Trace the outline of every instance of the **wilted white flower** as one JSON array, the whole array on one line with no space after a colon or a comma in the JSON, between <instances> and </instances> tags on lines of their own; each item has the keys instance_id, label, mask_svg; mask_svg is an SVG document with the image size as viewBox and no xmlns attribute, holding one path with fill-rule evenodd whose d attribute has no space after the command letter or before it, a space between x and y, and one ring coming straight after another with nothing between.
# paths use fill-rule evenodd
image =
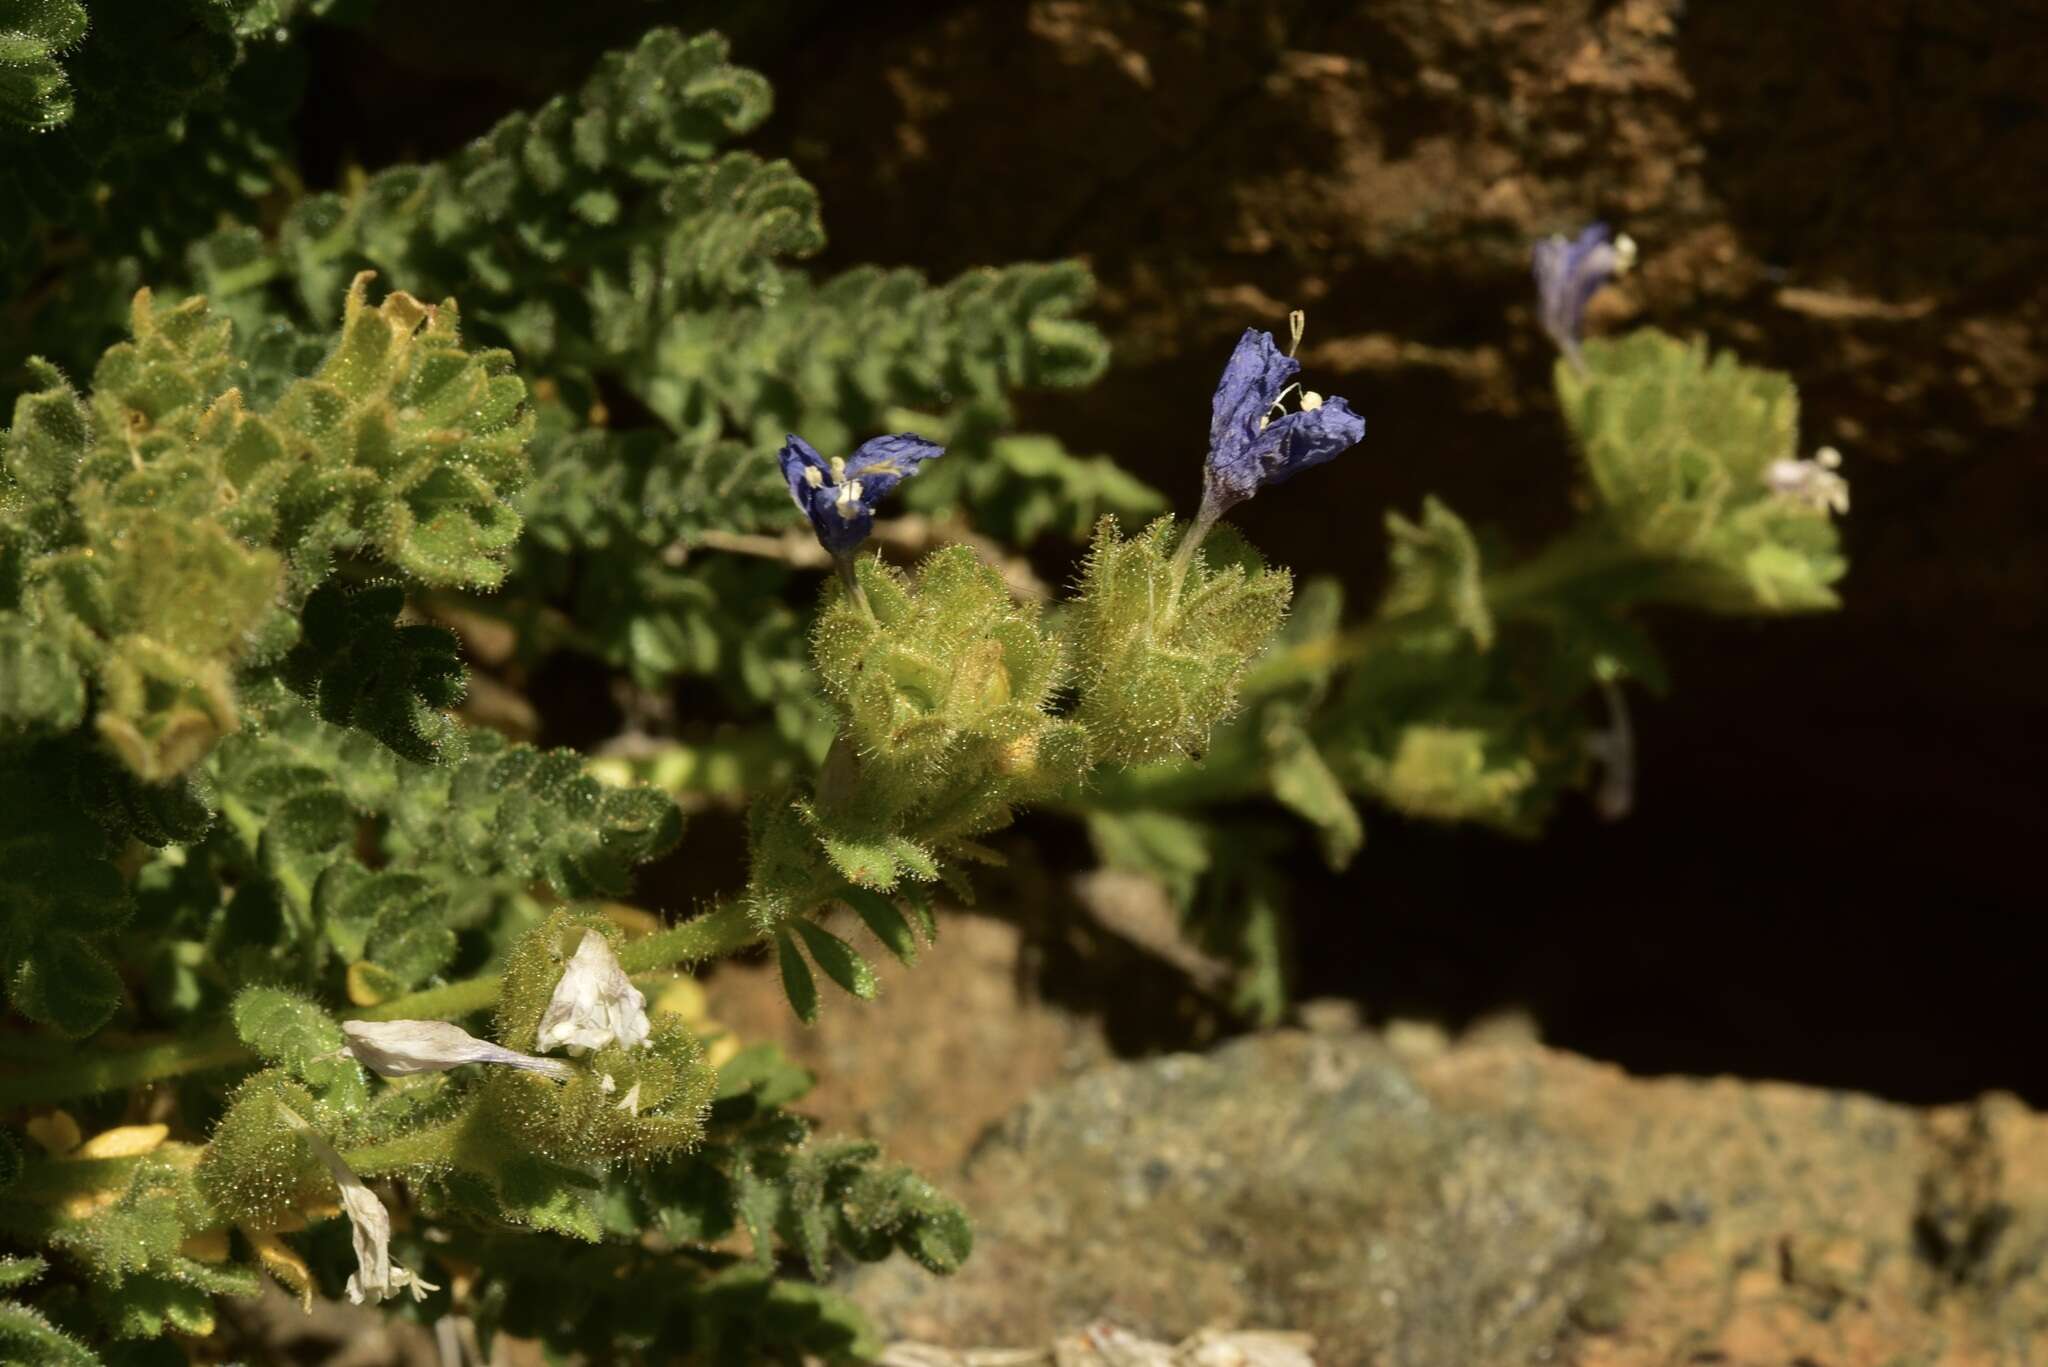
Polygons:
<instances>
[{"instance_id":1,"label":"wilted white flower","mask_svg":"<svg viewBox=\"0 0 2048 1367\"><path fill-rule=\"evenodd\" d=\"M614 1044L629 1048L648 1044L650 1025L643 994L633 986L603 934L589 930L580 943L541 1018L536 1047L543 1053L562 1047L579 1056Z\"/></svg>"},{"instance_id":2,"label":"wilted white flower","mask_svg":"<svg viewBox=\"0 0 2048 1367\"><path fill-rule=\"evenodd\" d=\"M302 1118L288 1108L279 1107L286 1119L304 1138L338 1185L342 1207L350 1222L359 1270L349 1278L346 1290L351 1303L362 1304L366 1298L381 1301L408 1289L417 1302L440 1287L424 1281L419 1275L392 1262L389 1255L391 1228L388 1210L327 1141Z\"/></svg>"},{"instance_id":3,"label":"wilted white flower","mask_svg":"<svg viewBox=\"0 0 2048 1367\"><path fill-rule=\"evenodd\" d=\"M1586 737L1586 748L1591 758L1602 767L1602 775L1594 794L1595 809L1604 820L1615 821L1626 817L1633 808L1636 777L1635 748L1633 730L1623 694L1613 682L1603 679L1598 682L1609 712L1609 728Z\"/></svg>"},{"instance_id":4,"label":"wilted white flower","mask_svg":"<svg viewBox=\"0 0 2048 1367\"><path fill-rule=\"evenodd\" d=\"M563 1062L525 1054L473 1036L452 1023L434 1020L352 1021L342 1022L348 1052L358 1061L383 1077L402 1077L424 1072L444 1071L470 1063L496 1064L538 1072L561 1080L572 1076L572 1069Z\"/></svg>"},{"instance_id":5,"label":"wilted white flower","mask_svg":"<svg viewBox=\"0 0 2048 1367\"><path fill-rule=\"evenodd\" d=\"M1830 446L1820 448L1811 459L1781 459L1771 462L1766 471L1766 482L1772 490L1780 495L1802 502L1818 510L1831 510L1837 514L1847 514L1850 507L1849 482L1839 471L1842 461L1839 451Z\"/></svg>"}]
</instances>

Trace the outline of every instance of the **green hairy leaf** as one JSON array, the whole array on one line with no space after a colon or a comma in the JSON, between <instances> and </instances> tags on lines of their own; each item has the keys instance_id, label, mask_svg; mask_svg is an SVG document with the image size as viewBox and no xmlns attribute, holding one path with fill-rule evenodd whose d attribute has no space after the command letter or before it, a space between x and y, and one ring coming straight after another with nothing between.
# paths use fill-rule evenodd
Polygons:
<instances>
[{"instance_id":1,"label":"green hairy leaf","mask_svg":"<svg viewBox=\"0 0 2048 1367\"><path fill-rule=\"evenodd\" d=\"M1846 569L1827 512L1775 494L1768 483L1771 466L1797 457L1797 395L1788 376L1744 365L1733 357L1645 329L1617 342L1588 344L1586 375L1559 367L1559 400L1581 449L1592 483L1619 532L1635 547L1660 559L1679 562L1685 600L1728 613L1800 611L1835 606L1831 585Z\"/></svg>"}]
</instances>

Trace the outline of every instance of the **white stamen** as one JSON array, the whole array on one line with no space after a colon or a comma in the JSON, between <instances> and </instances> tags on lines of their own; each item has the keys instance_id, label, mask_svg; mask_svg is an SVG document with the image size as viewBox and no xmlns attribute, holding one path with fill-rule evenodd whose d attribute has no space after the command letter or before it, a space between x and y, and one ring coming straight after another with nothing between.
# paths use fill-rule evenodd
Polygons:
<instances>
[{"instance_id":1,"label":"white stamen","mask_svg":"<svg viewBox=\"0 0 2048 1367\"><path fill-rule=\"evenodd\" d=\"M434 1020L350 1021L342 1022L348 1055L386 1079L448 1070L472 1063L497 1064L541 1073L561 1080L571 1076L572 1070L562 1062L521 1053L475 1037L452 1023Z\"/></svg>"},{"instance_id":2,"label":"white stamen","mask_svg":"<svg viewBox=\"0 0 2048 1367\"><path fill-rule=\"evenodd\" d=\"M1628 273L1638 258L1638 246L1634 239L1625 232L1615 237L1612 247L1613 273L1618 276Z\"/></svg>"},{"instance_id":3,"label":"white stamen","mask_svg":"<svg viewBox=\"0 0 2048 1367\"><path fill-rule=\"evenodd\" d=\"M626 1112L630 1115L637 1116L639 1104L640 1084L635 1081L615 1108Z\"/></svg>"},{"instance_id":4,"label":"white stamen","mask_svg":"<svg viewBox=\"0 0 2048 1367\"><path fill-rule=\"evenodd\" d=\"M1288 385L1273 399L1266 414L1259 419L1256 430L1264 432L1276 415L1285 415L1285 401L1290 394L1300 392L1300 411L1311 412L1321 407L1325 400L1319 393L1305 389L1297 382Z\"/></svg>"},{"instance_id":5,"label":"white stamen","mask_svg":"<svg viewBox=\"0 0 2048 1367\"><path fill-rule=\"evenodd\" d=\"M587 931L570 961L540 1021L536 1048L544 1052L563 1047L578 1056L616 1044L624 1048L643 1047L649 1043L650 1026L643 994L633 986L605 937L595 930Z\"/></svg>"},{"instance_id":6,"label":"white stamen","mask_svg":"<svg viewBox=\"0 0 2048 1367\"><path fill-rule=\"evenodd\" d=\"M824 474L820 469L814 466L807 466L804 470L803 478L808 486L813 489L822 487L824 480Z\"/></svg>"},{"instance_id":7,"label":"white stamen","mask_svg":"<svg viewBox=\"0 0 2048 1367\"><path fill-rule=\"evenodd\" d=\"M611 1073L601 1074L600 1085L601 1092L608 1095L616 1091L616 1083Z\"/></svg>"},{"instance_id":8,"label":"white stamen","mask_svg":"<svg viewBox=\"0 0 2048 1367\"><path fill-rule=\"evenodd\" d=\"M830 460L832 482L836 484L844 483L846 475L846 458L834 456Z\"/></svg>"},{"instance_id":9,"label":"white stamen","mask_svg":"<svg viewBox=\"0 0 2048 1367\"><path fill-rule=\"evenodd\" d=\"M861 482L855 479L842 485L835 501L835 509L844 520L851 521L859 517L862 510L859 503L861 496Z\"/></svg>"},{"instance_id":10,"label":"white stamen","mask_svg":"<svg viewBox=\"0 0 2048 1367\"><path fill-rule=\"evenodd\" d=\"M423 1301L428 1293L440 1289L413 1272L390 1261L389 1250L391 1227L388 1209L323 1137L288 1107L278 1107L289 1125L303 1136L338 1186L342 1207L350 1222L358 1269L347 1281L347 1294L352 1303L361 1304L368 1298L381 1301L409 1289L415 1301Z\"/></svg>"},{"instance_id":11,"label":"white stamen","mask_svg":"<svg viewBox=\"0 0 2048 1367\"><path fill-rule=\"evenodd\" d=\"M1288 354L1291 358L1297 351L1305 330L1305 310L1296 309L1289 312L1289 323L1291 338Z\"/></svg>"}]
</instances>

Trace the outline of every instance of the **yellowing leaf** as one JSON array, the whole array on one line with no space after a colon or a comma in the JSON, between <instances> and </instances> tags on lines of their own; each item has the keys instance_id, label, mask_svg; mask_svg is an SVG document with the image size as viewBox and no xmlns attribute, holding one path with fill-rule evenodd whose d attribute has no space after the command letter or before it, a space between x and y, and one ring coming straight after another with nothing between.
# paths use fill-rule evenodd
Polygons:
<instances>
[{"instance_id":1,"label":"yellowing leaf","mask_svg":"<svg viewBox=\"0 0 2048 1367\"><path fill-rule=\"evenodd\" d=\"M265 1272L298 1296L302 1309L310 1315L314 1297L312 1273L303 1259L274 1232L256 1230L243 1226L242 1231L256 1252L259 1264Z\"/></svg>"},{"instance_id":2,"label":"yellowing leaf","mask_svg":"<svg viewBox=\"0 0 2048 1367\"><path fill-rule=\"evenodd\" d=\"M31 1119L24 1127L28 1134L52 1156L64 1156L80 1146L82 1135L76 1120L66 1111L57 1110L47 1115Z\"/></svg>"},{"instance_id":3,"label":"yellowing leaf","mask_svg":"<svg viewBox=\"0 0 2048 1367\"><path fill-rule=\"evenodd\" d=\"M74 1157L95 1159L132 1157L150 1153L162 1144L169 1134L168 1125L159 1123L117 1127L97 1134L78 1147Z\"/></svg>"}]
</instances>

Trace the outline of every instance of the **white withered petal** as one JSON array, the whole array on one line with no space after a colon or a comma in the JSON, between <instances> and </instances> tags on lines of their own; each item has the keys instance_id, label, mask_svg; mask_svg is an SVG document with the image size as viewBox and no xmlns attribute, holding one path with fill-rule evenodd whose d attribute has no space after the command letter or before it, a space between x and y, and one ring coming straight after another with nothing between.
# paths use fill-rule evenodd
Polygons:
<instances>
[{"instance_id":1,"label":"white withered petal","mask_svg":"<svg viewBox=\"0 0 2048 1367\"><path fill-rule=\"evenodd\" d=\"M543 1052L564 1048L577 1056L613 1045L629 1048L647 1045L650 1027L643 994L633 986L603 934L588 931L569 962L540 1022L536 1048Z\"/></svg>"},{"instance_id":2,"label":"white withered petal","mask_svg":"<svg viewBox=\"0 0 2048 1367\"><path fill-rule=\"evenodd\" d=\"M362 1304L366 1298L381 1301L408 1289L416 1301L422 1301L439 1286L426 1282L417 1274L392 1262L388 1253L391 1230L389 1211L323 1136L289 1108L280 1108L287 1120L304 1138L338 1185L342 1207L350 1222L359 1270L348 1279L346 1290L351 1303Z\"/></svg>"},{"instance_id":3,"label":"white withered petal","mask_svg":"<svg viewBox=\"0 0 2048 1367\"><path fill-rule=\"evenodd\" d=\"M1774 493L1821 511L1847 515L1850 505L1849 481L1839 471L1843 460L1838 450L1832 447L1822 447L1809 459L1780 459L1772 461L1765 473L1766 482Z\"/></svg>"},{"instance_id":4,"label":"white withered petal","mask_svg":"<svg viewBox=\"0 0 2048 1367\"><path fill-rule=\"evenodd\" d=\"M537 1072L562 1080L573 1075L567 1064L522 1053L473 1036L452 1023L434 1020L397 1020L393 1021L343 1021L347 1050L357 1061L385 1078L402 1077L424 1072L444 1071L472 1063L495 1064Z\"/></svg>"}]
</instances>

